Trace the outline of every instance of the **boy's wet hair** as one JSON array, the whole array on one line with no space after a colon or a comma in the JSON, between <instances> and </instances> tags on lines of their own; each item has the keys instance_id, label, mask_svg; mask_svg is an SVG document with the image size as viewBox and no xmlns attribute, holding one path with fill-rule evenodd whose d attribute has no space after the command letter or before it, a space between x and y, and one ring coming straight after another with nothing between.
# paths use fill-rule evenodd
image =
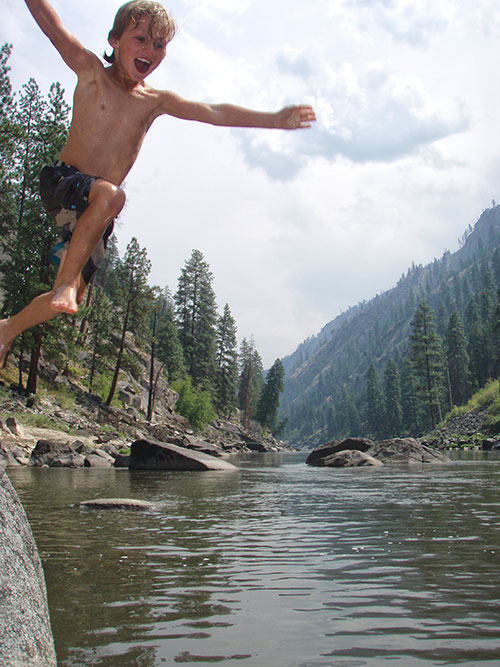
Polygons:
<instances>
[{"instance_id":1,"label":"boy's wet hair","mask_svg":"<svg viewBox=\"0 0 500 667\"><path fill-rule=\"evenodd\" d=\"M119 8L115 17L112 29L107 37L112 38L119 39L127 28L131 21L136 22L145 17L151 17L151 22L149 28L150 37L166 39L167 43L173 39L177 28L175 23L161 4L153 0L131 0ZM114 51L109 55L103 53L103 58L109 63L113 63L115 58Z\"/></svg>"}]
</instances>

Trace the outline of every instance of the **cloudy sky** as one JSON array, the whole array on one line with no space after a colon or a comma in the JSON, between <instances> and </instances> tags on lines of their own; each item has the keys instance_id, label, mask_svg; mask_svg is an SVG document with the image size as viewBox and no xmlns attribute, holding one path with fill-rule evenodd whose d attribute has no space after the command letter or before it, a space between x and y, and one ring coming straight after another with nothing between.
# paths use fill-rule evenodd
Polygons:
<instances>
[{"instance_id":1,"label":"cloudy sky","mask_svg":"<svg viewBox=\"0 0 500 667\"><path fill-rule=\"evenodd\" d=\"M220 311L227 302L238 324L239 338L253 336L266 366L292 352L300 342L350 306L392 287L412 262L424 264L458 247L458 238L500 194L500 107L499 84L500 5L496 0L174 0L164 2L180 27L161 67L147 80L154 86L170 89L189 99L234 103L264 110L276 110L289 103L311 103L319 114L315 129L294 132L216 128L165 117L158 119L149 133L140 156L125 184L129 200L118 230L121 252L133 235L146 247L153 266L150 283L175 290L180 270L195 248L201 251L211 268ZM61 81L70 100L75 81L48 40L41 33L21 0L3 0L0 41L14 43L10 77L16 90L33 75L45 94L53 80ZM102 54L119 0L54 0L53 4L64 23L89 49Z\"/></svg>"}]
</instances>

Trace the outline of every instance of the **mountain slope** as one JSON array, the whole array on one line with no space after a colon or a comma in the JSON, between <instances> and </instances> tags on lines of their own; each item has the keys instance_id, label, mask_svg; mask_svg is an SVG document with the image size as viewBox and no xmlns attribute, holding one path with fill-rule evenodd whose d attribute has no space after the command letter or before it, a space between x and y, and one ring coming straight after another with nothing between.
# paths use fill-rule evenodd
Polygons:
<instances>
[{"instance_id":1,"label":"mountain slope","mask_svg":"<svg viewBox=\"0 0 500 667\"><path fill-rule=\"evenodd\" d=\"M469 229L462 237L460 249L454 253L447 252L426 266L412 266L395 287L366 302L358 304L325 325L319 334L301 343L293 354L282 360L285 370L285 387L281 401L281 418L289 418L286 438L296 445L312 445L339 434L339 425L336 430L334 413L339 411L339 406L347 402L362 415L364 410L364 395L367 370L372 362L381 372L390 356L399 364L408 353L408 339L416 307L424 299L433 310L439 331L443 333L450 313L455 308L463 318L470 300L477 296L495 273L495 283L500 278L496 250L500 245L500 205L484 211L474 227Z\"/></svg>"}]
</instances>

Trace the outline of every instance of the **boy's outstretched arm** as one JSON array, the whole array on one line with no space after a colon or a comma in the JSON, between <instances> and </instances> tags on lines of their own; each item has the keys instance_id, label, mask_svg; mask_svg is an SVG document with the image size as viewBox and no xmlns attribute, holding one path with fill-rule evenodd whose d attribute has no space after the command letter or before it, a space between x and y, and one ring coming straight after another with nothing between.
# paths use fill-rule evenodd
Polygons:
<instances>
[{"instance_id":1,"label":"boy's outstretched arm","mask_svg":"<svg viewBox=\"0 0 500 667\"><path fill-rule=\"evenodd\" d=\"M302 105L288 106L277 112L262 112L230 104L207 104L185 100L175 94L165 90L162 95L162 112L179 118L198 121L220 126L288 129L308 129L317 118L313 109L310 105Z\"/></svg>"},{"instance_id":2,"label":"boy's outstretched arm","mask_svg":"<svg viewBox=\"0 0 500 667\"><path fill-rule=\"evenodd\" d=\"M42 31L50 40L58 51L63 59L70 68L77 73L86 68L99 61L95 55L85 49L81 43L64 27L59 17L47 0L25 0L27 6L32 15Z\"/></svg>"}]
</instances>

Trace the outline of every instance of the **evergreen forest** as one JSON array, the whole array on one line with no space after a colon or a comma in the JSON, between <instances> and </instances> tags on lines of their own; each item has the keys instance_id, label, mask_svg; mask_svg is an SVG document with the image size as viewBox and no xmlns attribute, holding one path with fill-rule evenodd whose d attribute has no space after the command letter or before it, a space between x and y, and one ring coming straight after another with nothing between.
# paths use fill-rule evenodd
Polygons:
<instances>
[{"instance_id":1,"label":"evergreen forest","mask_svg":"<svg viewBox=\"0 0 500 667\"><path fill-rule=\"evenodd\" d=\"M199 429L219 415L229 417L237 414L246 425L255 420L268 432L277 432L279 396L283 388L284 368L278 358L266 375L253 339L244 339L238 349L236 324L228 304L219 313L210 268L200 250L193 250L180 273L175 293L167 287L151 286L147 280L152 266L145 251L134 237L129 241L123 258L119 255L116 238L111 236L104 262L87 291L86 300L75 317L62 316L27 331L15 340L4 363L17 368L16 387L28 396L36 395L41 361L52 365L109 405L116 404L121 370L133 372L137 363L125 344L129 338L148 355L150 363L147 419L152 420L158 379L161 375L178 393L177 410ZM1 317L11 317L36 296L51 289L58 268L50 262L51 251L58 237L57 227L45 214L39 198L39 173L44 164L54 162L63 147L68 131L70 109L64 99L64 91L57 82L52 85L47 96L43 95L34 79L30 79L19 92L12 92L8 61L13 46L5 44L0 48L0 291Z\"/></svg>"}]
</instances>

